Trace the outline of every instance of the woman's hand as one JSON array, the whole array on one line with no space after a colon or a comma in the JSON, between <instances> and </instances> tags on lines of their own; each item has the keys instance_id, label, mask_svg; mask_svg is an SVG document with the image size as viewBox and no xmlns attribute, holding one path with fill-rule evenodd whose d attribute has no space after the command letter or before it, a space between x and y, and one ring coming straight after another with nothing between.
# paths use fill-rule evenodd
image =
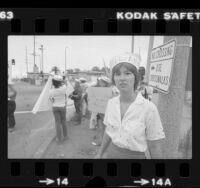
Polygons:
<instances>
[{"instance_id":1,"label":"woman's hand","mask_svg":"<svg viewBox=\"0 0 200 188\"><path fill-rule=\"evenodd\" d=\"M49 97L49 99L53 104L55 100L53 97Z\"/></svg>"}]
</instances>

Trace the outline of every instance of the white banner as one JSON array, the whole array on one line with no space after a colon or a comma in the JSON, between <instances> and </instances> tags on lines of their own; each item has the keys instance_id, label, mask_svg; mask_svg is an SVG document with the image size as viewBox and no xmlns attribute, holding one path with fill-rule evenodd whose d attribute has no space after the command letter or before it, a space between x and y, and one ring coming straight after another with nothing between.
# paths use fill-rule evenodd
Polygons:
<instances>
[{"instance_id":1,"label":"white banner","mask_svg":"<svg viewBox=\"0 0 200 188\"><path fill-rule=\"evenodd\" d=\"M52 76L50 75L47 82L40 95L32 111L35 115L38 111L46 111L51 110L51 102L49 100L49 92L52 86Z\"/></svg>"}]
</instances>

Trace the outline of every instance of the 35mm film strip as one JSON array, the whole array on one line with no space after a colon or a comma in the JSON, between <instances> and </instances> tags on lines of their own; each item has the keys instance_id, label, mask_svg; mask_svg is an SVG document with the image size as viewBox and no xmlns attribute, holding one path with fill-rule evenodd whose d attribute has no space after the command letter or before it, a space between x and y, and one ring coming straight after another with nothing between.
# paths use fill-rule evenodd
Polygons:
<instances>
[{"instance_id":1,"label":"35mm film strip","mask_svg":"<svg viewBox=\"0 0 200 188\"><path fill-rule=\"evenodd\" d=\"M198 141L199 128L198 107L199 102L198 79L198 68L200 60L200 10L135 9L69 8L50 9L44 8L39 9L25 8L0 8L0 31L1 93L0 160L0 186L48 186L77 187L81 186L120 187L196 187L200 185L199 181L200 159Z\"/></svg>"}]
</instances>

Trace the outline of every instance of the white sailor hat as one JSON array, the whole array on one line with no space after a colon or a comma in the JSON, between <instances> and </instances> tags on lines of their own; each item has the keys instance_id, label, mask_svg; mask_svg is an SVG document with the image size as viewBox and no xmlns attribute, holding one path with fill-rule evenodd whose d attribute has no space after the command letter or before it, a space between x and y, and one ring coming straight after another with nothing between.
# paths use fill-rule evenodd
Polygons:
<instances>
[{"instance_id":1,"label":"white sailor hat","mask_svg":"<svg viewBox=\"0 0 200 188\"><path fill-rule=\"evenodd\" d=\"M135 54L128 52L126 53L120 54L116 56L113 57L110 61L110 70L112 71L113 68L117 65L121 63L129 63L135 66L137 69L138 70L140 65L141 59L140 55L139 54Z\"/></svg>"},{"instance_id":2,"label":"white sailor hat","mask_svg":"<svg viewBox=\"0 0 200 188\"><path fill-rule=\"evenodd\" d=\"M80 79L76 78L75 81L75 82L79 82L80 84Z\"/></svg>"},{"instance_id":3,"label":"white sailor hat","mask_svg":"<svg viewBox=\"0 0 200 188\"><path fill-rule=\"evenodd\" d=\"M111 82L109 78L105 76L101 76L100 78L99 76L99 80L106 81L104 82L110 83Z\"/></svg>"},{"instance_id":4,"label":"white sailor hat","mask_svg":"<svg viewBox=\"0 0 200 188\"><path fill-rule=\"evenodd\" d=\"M78 80L82 81L86 81L86 79L82 77Z\"/></svg>"},{"instance_id":5,"label":"white sailor hat","mask_svg":"<svg viewBox=\"0 0 200 188\"><path fill-rule=\"evenodd\" d=\"M63 77L60 75L54 75L53 78L54 80L59 81L63 81Z\"/></svg>"}]
</instances>

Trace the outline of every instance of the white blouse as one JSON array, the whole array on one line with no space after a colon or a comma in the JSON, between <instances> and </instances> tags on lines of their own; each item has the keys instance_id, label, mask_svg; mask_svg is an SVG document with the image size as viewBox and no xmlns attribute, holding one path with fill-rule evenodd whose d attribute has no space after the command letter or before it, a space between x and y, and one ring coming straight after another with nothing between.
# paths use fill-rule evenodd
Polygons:
<instances>
[{"instance_id":1,"label":"white blouse","mask_svg":"<svg viewBox=\"0 0 200 188\"><path fill-rule=\"evenodd\" d=\"M106 132L111 139L114 144L122 148L125 148L134 151L146 152L147 148L147 140L156 140L160 139L165 138L165 135L157 108L154 103L146 99L139 93L138 93L135 100L129 107L124 115L123 119L121 121L120 102L119 96L113 98L108 101L104 119L104 123L106 126Z\"/></svg>"},{"instance_id":2,"label":"white blouse","mask_svg":"<svg viewBox=\"0 0 200 188\"><path fill-rule=\"evenodd\" d=\"M53 102L52 106L55 107L64 107L66 104L65 105L66 101L66 94L67 96L66 89L67 91L66 85L64 85L58 88L52 88L49 92L49 98L53 98Z\"/></svg>"}]
</instances>

